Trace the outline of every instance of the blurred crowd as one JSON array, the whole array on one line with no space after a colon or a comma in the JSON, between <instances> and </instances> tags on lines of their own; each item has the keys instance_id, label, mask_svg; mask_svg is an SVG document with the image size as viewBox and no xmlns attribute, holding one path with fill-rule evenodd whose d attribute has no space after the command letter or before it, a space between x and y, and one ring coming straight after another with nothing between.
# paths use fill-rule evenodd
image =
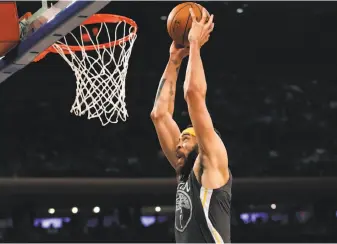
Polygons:
<instances>
[{"instance_id":1,"label":"blurred crowd","mask_svg":"<svg viewBox=\"0 0 337 244\"><path fill-rule=\"evenodd\" d=\"M337 87L335 82L323 80L283 79L279 81L274 77L255 78L254 81L241 76L220 74L208 76L211 81L217 81L217 85L209 84L208 106L215 125L221 133L227 148L232 169L236 176L328 176L337 174L336 158L337 133L334 129L337 122L336 112L337 106ZM84 117L78 118L68 112L69 103L63 106L59 101L47 98L46 104L38 98L37 101L6 101L1 104L2 116L0 122L1 137L0 142L0 157L1 165L0 175L5 176L91 176L150 177L173 176L173 172L160 149L152 123L149 117L153 94L148 94L146 101L136 106L130 101L129 109L130 117L126 123L115 124L102 128L97 120L87 121ZM182 129L189 123L186 105L182 98L177 97L175 118ZM143 76L147 81L152 77ZM142 94L140 99L146 100Z\"/></svg>"},{"instance_id":2,"label":"blurred crowd","mask_svg":"<svg viewBox=\"0 0 337 244\"><path fill-rule=\"evenodd\" d=\"M157 217L157 221L145 226L139 221L125 223L118 221L105 221L103 216L91 218L89 222L87 217L73 217L70 222L63 222L62 226L54 226L52 223L47 226L37 225L33 226L31 222L22 220L22 218L20 223L9 228L1 229L0 241L18 242L22 241L29 242L70 242L74 241L81 242L158 242L162 243L166 242L174 242L174 223L172 217L164 221L160 221L160 216ZM297 221L290 223L268 219L257 218L254 222L244 223L244 221L233 221L231 233L233 243L262 243L266 242L275 243L290 243L304 242L308 243L327 242L337 242L337 236L335 231L336 227L336 219L331 221L319 221L313 218L301 223Z\"/></svg>"}]
</instances>

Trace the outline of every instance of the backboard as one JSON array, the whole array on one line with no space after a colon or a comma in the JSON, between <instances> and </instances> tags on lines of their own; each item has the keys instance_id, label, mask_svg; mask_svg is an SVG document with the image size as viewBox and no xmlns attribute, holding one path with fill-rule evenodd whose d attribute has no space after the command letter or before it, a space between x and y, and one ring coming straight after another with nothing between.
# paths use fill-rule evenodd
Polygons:
<instances>
[{"instance_id":1,"label":"backboard","mask_svg":"<svg viewBox=\"0 0 337 244\"><path fill-rule=\"evenodd\" d=\"M42 17L47 20L43 25L32 34L24 39L13 49L3 57L0 57L0 83L4 81L12 75L31 63L37 55L53 44L78 26L85 20L92 15L96 13L107 5L111 1L86 1L74 0L68 1L60 0L50 7L48 8L46 1L42 1L42 8L31 17Z\"/></svg>"}]
</instances>

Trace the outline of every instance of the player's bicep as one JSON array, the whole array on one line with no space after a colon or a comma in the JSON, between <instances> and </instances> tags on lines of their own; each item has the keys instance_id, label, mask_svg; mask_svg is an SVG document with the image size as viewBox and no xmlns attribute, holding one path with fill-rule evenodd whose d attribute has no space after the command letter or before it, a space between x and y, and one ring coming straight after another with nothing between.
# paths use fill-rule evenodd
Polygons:
<instances>
[{"instance_id":1,"label":"player's bicep","mask_svg":"<svg viewBox=\"0 0 337 244\"><path fill-rule=\"evenodd\" d=\"M172 117L168 116L167 117L157 120L153 121L154 123L158 138L162 149L166 157L174 169L175 168L176 168L177 159L176 154L176 147L179 140L180 132L180 130L178 126Z\"/></svg>"}]
</instances>

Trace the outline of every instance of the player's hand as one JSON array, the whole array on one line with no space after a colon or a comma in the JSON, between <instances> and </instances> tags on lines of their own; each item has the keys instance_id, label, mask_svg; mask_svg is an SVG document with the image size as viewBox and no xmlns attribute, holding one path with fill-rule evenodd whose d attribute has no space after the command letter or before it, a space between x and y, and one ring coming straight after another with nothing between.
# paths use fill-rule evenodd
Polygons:
<instances>
[{"instance_id":1,"label":"player's hand","mask_svg":"<svg viewBox=\"0 0 337 244\"><path fill-rule=\"evenodd\" d=\"M180 61L185 58L185 57L189 55L189 48L187 47L177 45L174 41L173 41L170 47L170 54L171 58L178 59Z\"/></svg>"},{"instance_id":2,"label":"player's hand","mask_svg":"<svg viewBox=\"0 0 337 244\"><path fill-rule=\"evenodd\" d=\"M189 9L191 15L192 21L192 26L189 32L188 38L190 43L194 42L198 43L200 47L206 43L209 40L210 34L213 30L214 29L214 25L213 21L214 15L211 15L207 22L207 20L208 16L207 11L204 7L202 13L202 19L198 22L196 19L196 17L192 8Z\"/></svg>"}]
</instances>

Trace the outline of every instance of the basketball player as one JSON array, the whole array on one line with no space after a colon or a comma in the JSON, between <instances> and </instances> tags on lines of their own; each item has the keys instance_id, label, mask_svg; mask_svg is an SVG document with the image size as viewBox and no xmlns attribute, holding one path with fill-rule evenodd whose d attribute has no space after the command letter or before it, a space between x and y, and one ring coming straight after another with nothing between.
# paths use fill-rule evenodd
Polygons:
<instances>
[{"instance_id":1,"label":"basketball player","mask_svg":"<svg viewBox=\"0 0 337 244\"><path fill-rule=\"evenodd\" d=\"M170 49L170 57L160 82L151 116L163 151L177 173L178 183L176 196L175 233L176 242L183 243L191 242L198 243L202 242L211 243L230 243L230 226L231 174L228 168L228 161L226 149L219 135L215 129L205 103L206 91L206 81L200 53L200 48L208 39L214 27L212 15L206 24L207 14L204 8L201 21L197 22L192 9L190 11L193 22L188 38L190 43L189 49L177 49L173 43ZM184 97L187 103L189 115L192 125L181 132L172 117L174 109L174 105L177 75L183 58L189 55L184 88Z\"/></svg>"}]
</instances>

